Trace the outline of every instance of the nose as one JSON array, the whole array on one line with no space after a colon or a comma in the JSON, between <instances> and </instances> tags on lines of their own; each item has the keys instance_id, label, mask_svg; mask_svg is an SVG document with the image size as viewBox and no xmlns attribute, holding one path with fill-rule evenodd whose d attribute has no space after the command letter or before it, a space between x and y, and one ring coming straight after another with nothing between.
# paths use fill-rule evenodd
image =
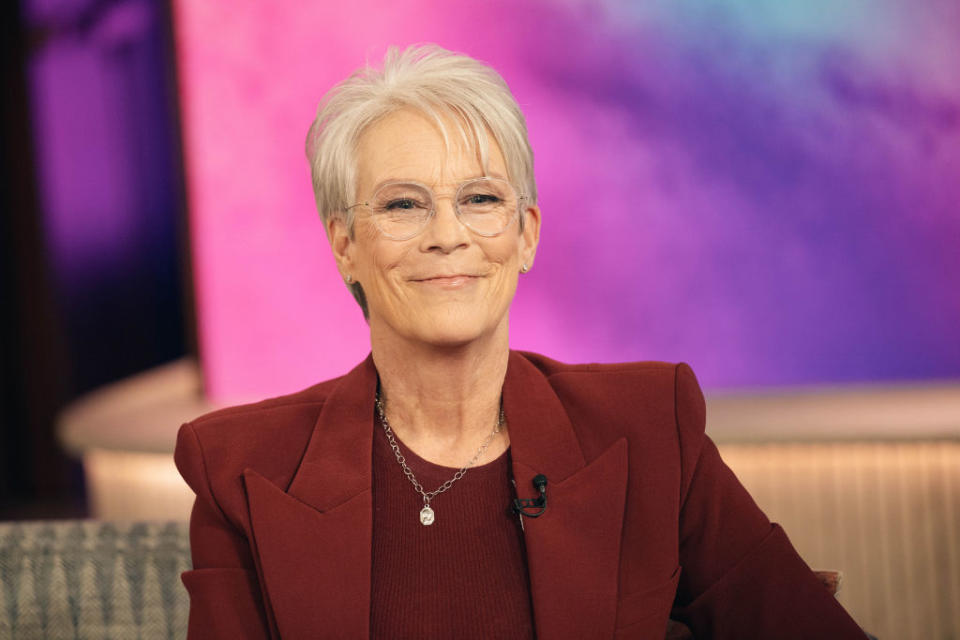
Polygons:
<instances>
[{"instance_id":1,"label":"nose","mask_svg":"<svg viewBox=\"0 0 960 640\"><path fill-rule=\"evenodd\" d=\"M452 198L436 198L435 203L435 212L421 236L421 249L425 251L438 251L442 253L450 253L461 247L468 246L471 240L471 234L468 228L461 222L456 214Z\"/></svg>"}]
</instances>

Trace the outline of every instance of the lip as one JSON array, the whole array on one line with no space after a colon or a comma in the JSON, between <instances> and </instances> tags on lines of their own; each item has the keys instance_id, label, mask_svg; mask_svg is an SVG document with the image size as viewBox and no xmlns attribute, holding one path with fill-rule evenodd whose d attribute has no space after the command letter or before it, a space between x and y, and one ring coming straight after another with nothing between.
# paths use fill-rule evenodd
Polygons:
<instances>
[{"instance_id":1,"label":"lip","mask_svg":"<svg viewBox=\"0 0 960 640\"><path fill-rule=\"evenodd\" d=\"M464 274L452 274L450 275L439 275L422 278L416 278L411 281L419 284L430 285L446 288L457 288L465 286L479 279L479 276Z\"/></svg>"}]
</instances>

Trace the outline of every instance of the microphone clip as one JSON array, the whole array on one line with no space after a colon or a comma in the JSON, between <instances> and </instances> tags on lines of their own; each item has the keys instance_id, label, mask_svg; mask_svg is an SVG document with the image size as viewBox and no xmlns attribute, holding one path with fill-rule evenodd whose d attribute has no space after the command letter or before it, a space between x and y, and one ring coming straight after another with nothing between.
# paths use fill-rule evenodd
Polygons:
<instances>
[{"instance_id":1,"label":"microphone clip","mask_svg":"<svg viewBox=\"0 0 960 640\"><path fill-rule=\"evenodd\" d=\"M542 474L538 474L533 479L533 484L540 494L536 498L528 499L514 498L512 506L513 511L520 516L524 516L532 518L538 518L545 512L547 505L547 497L546 492L547 480L546 476Z\"/></svg>"}]
</instances>

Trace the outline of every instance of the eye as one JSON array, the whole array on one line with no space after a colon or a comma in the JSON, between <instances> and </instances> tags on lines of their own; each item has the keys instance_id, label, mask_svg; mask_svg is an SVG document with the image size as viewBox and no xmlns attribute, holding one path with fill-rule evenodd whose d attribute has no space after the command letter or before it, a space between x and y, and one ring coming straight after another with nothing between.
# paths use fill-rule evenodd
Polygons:
<instances>
[{"instance_id":1,"label":"eye","mask_svg":"<svg viewBox=\"0 0 960 640\"><path fill-rule=\"evenodd\" d=\"M406 210L410 210L420 208L422 208L422 205L410 198L403 198L401 199L396 199L386 203L383 208L387 211Z\"/></svg>"},{"instance_id":2,"label":"eye","mask_svg":"<svg viewBox=\"0 0 960 640\"><path fill-rule=\"evenodd\" d=\"M480 205L495 204L501 202L501 198L492 194L481 194L479 193L470 195L464 200L464 204L473 205Z\"/></svg>"},{"instance_id":3,"label":"eye","mask_svg":"<svg viewBox=\"0 0 960 640\"><path fill-rule=\"evenodd\" d=\"M417 185L400 183L396 184L388 184L381 188L374 196L374 203L373 210L382 215L388 215L396 217L407 217L421 215L430 208L430 195Z\"/></svg>"}]
</instances>

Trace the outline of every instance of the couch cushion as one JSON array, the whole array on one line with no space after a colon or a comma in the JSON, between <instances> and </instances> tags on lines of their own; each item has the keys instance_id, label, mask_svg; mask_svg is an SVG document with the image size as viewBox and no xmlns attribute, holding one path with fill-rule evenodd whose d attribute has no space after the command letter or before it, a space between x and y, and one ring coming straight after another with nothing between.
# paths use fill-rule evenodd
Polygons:
<instances>
[{"instance_id":1,"label":"couch cushion","mask_svg":"<svg viewBox=\"0 0 960 640\"><path fill-rule=\"evenodd\" d=\"M0 523L0 638L78 637L85 638L185 638L189 604L188 596L180 581L180 572L190 569L188 529L186 522L143 523L76 521Z\"/></svg>"}]
</instances>

